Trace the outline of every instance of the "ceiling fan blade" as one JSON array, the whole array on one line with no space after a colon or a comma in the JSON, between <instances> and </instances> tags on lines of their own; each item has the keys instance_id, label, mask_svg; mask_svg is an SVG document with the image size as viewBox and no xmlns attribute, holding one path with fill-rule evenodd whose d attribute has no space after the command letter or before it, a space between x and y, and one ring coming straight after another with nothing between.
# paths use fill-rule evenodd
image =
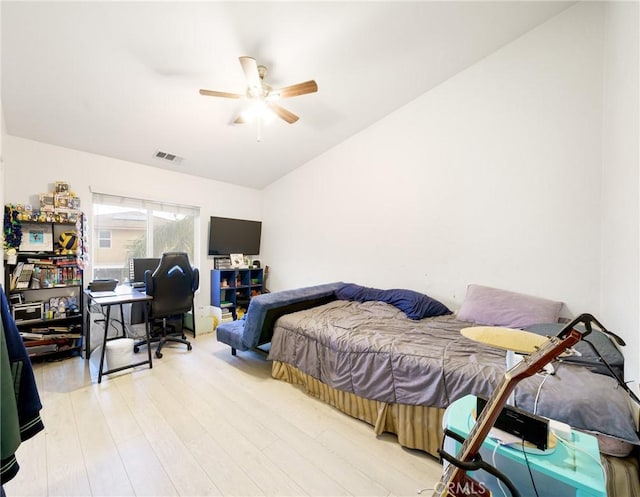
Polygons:
<instances>
[{"instance_id":1,"label":"ceiling fan blade","mask_svg":"<svg viewBox=\"0 0 640 497\"><path fill-rule=\"evenodd\" d=\"M244 124L247 122L243 117L241 113L233 122L235 124Z\"/></svg>"},{"instance_id":2,"label":"ceiling fan blade","mask_svg":"<svg viewBox=\"0 0 640 497\"><path fill-rule=\"evenodd\" d=\"M247 85L251 88L260 89L262 88L260 77L258 71L256 60L254 58L246 56L240 56L239 59L247 81Z\"/></svg>"},{"instance_id":3,"label":"ceiling fan blade","mask_svg":"<svg viewBox=\"0 0 640 497\"><path fill-rule=\"evenodd\" d=\"M267 105L282 119L288 123L291 124L295 123L299 118L299 117L286 109L276 104L272 103L268 103Z\"/></svg>"},{"instance_id":4,"label":"ceiling fan blade","mask_svg":"<svg viewBox=\"0 0 640 497\"><path fill-rule=\"evenodd\" d=\"M316 92L318 91L318 87L316 82L314 80L310 80L302 83L296 84L278 89L271 92L271 94L279 95L280 98L288 98L306 94Z\"/></svg>"},{"instance_id":5,"label":"ceiling fan blade","mask_svg":"<svg viewBox=\"0 0 640 497\"><path fill-rule=\"evenodd\" d=\"M233 93L224 92L202 89L200 89L199 92L201 95L218 97L231 98L236 98L234 99L242 98L242 95Z\"/></svg>"}]
</instances>

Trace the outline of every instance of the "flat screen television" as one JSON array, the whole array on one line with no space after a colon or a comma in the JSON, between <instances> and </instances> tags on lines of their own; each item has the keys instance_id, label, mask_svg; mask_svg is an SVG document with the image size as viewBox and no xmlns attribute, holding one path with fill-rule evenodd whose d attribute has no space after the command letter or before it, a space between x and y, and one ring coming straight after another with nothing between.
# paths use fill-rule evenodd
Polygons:
<instances>
[{"instance_id":1,"label":"flat screen television","mask_svg":"<svg viewBox=\"0 0 640 497\"><path fill-rule=\"evenodd\" d=\"M256 255L260 255L261 226L262 222L247 220L217 217L210 217L208 254L212 256L227 256L231 254Z\"/></svg>"}]
</instances>

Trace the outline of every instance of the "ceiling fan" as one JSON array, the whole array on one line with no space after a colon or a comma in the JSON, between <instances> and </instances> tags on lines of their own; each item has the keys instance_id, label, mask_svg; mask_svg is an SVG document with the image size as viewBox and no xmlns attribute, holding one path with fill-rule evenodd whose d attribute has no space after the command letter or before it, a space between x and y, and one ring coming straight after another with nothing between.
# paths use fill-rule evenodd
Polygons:
<instances>
[{"instance_id":1,"label":"ceiling fan","mask_svg":"<svg viewBox=\"0 0 640 497\"><path fill-rule=\"evenodd\" d=\"M315 92L318 90L316 82L312 80L277 89L274 89L264 81L267 71L266 67L258 64L254 58L242 55L239 60L245 75L247 83L246 94L241 94L202 89L198 91L202 95L238 99L245 97L253 105L234 120L234 123L239 124L245 123L253 117L271 111L289 124L295 123L300 117L274 102L275 100L293 97Z\"/></svg>"}]
</instances>

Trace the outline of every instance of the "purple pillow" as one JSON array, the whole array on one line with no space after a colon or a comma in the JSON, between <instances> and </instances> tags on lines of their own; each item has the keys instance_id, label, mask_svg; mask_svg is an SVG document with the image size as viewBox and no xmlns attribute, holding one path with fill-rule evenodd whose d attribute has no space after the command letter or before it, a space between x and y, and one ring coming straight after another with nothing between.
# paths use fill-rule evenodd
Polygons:
<instances>
[{"instance_id":1,"label":"purple pillow","mask_svg":"<svg viewBox=\"0 0 640 497\"><path fill-rule=\"evenodd\" d=\"M520 328L540 323L557 323L563 303L500 289L470 284L461 307L457 314L459 319L485 325L500 326L515 328Z\"/></svg>"},{"instance_id":2,"label":"purple pillow","mask_svg":"<svg viewBox=\"0 0 640 497\"><path fill-rule=\"evenodd\" d=\"M411 290L403 289L395 289L385 290L365 287L354 284L346 284L335 291L337 299L346 300L352 300L361 302L370 301L382 301L393 305L404 312L409 318L415 320L442 315L451 314L451 312L445 305L434 299L426 295Z\"/></svg>"}]
</instances>

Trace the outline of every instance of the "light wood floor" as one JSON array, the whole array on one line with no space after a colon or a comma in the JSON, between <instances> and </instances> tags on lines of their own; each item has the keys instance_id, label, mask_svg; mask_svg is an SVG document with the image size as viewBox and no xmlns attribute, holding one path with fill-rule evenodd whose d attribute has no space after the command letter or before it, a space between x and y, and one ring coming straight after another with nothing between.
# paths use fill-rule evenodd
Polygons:
<instances>
[{"instance_id":1,"label":"light wood floor","mask_svg":"<svg viewBox=\"0 0 640 497\"><path fill-rule=\"evenodd\" d=\"M423 453L400 448L394 435L376 437L369 425L352 418L303 393L298 387L270 378L270 364L262 354L246 352L231 356L229 347L219 344L212 333L194 339L192 352L178 344L164 348L164 358L154 361L152 369L142 367L103 377L102 384L97 384L98 349L88 363L79 357L53 363L36 364L34 368L43 405L44 431L20 446L17 456L21 468L17 476L4 486L8 496L193 496L216 495L243 496L385 496L416 495L421 489L432 488L442 471L436 460Z\"/></svg>"}]
</instances>

